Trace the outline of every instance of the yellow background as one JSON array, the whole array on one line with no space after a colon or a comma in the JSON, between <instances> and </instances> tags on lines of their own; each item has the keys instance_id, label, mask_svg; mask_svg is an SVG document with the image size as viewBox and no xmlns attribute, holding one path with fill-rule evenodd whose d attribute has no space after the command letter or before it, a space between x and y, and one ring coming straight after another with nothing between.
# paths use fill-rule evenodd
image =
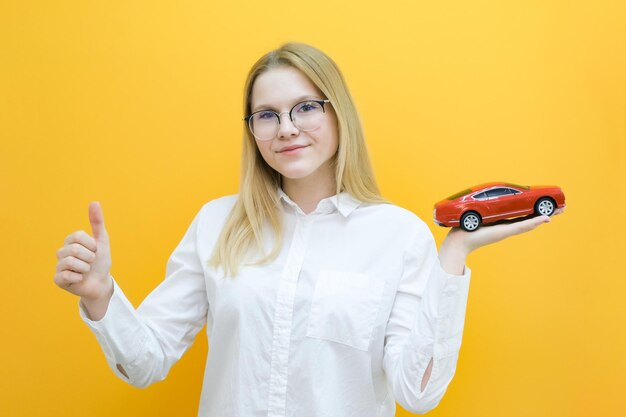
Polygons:
<instances>
[{"instance_id":1,"label":"yellow background","mask_svg":"<svg viewBox=\"0 0 626 417\"><path fill-rule=\"evenodd\" d=\"M135 306L164 278L165 262L203 202L238 190L242 87L247 70L260 55L288 40L308 42L327 52L341 66L362 115L375 170L385 196L426 219L439 243L447 231L432 224L432 203L458 190L484 181L503 180L526 184L557 184L566 191L567 212L530 233L478 250L467 259L473 273L464 336L457 373L434 416L625 416L626 338L624 252L625 217L626 55L625 5L618 1L440 1L248 2L60 1L34 2L0 1L0 209L2 270L0 416L196 416L207 344L203 333L165 381L142 390L126 385L109 370L95 339L78 317L77 298L54 286L55 253L68 233L80 229L91 232L86 211L91 200L101 201L112 242L113 273ZM410 415L398 407L397 416Z\"/></svg>"}]
</instances>

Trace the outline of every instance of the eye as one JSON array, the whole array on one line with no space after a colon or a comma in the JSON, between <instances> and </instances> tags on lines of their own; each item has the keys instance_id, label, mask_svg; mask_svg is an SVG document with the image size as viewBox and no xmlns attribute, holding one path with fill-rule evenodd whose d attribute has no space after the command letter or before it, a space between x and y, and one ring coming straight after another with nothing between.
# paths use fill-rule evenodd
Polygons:
<instances>
[{"instance_id":1,"label":"eye","mask_svg":"<svg viewBox=\"0 0 626 417\"><path fill-rule=\"evenodd\" d=\"M319 103L312 101L308 101L310 102L304 102L298 105L296 109L297 112L301 113L305 113L313 111L319 110L321 107Z\"/></svg>"},{"instance_id":2,"label":"eye","mask_svg":"<svg viewBox=\"0 0 626 417\"><path fill-rule=\"evenodd\" d=\"M266 120L271 119L276 116L275 115L273 112L269 111L260 111L262 112L258 112L255 116L255 118L261 120Z\"/></svg>"}]
</instances>

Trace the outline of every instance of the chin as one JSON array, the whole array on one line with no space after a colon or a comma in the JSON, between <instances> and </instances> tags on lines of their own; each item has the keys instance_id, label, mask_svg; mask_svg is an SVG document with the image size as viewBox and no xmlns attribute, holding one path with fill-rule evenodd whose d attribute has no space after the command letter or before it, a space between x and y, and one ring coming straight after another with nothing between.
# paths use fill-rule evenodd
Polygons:
<instances>
[{"instance_id":1,"label":"chin","mask_svg":"<svg viewBox=\"0 0 626 417\"><path fill-rule=\"evenodd\" d=\"M285 178L293 179L297 179L304 178L314 173L316 170L309 167L303 166L297 166L291 165L293 166L272 167Z\"/></svg>"},{"instance_id":2,"label":"chin","mask_svg":"<svg viewBox=\"0 0 626 417\"><path fill-rule=\"evenodd\" d=\"M285 178L291 179L293 180L305 178L311 175L314 172L302 171L296 171L298 172L290 171L286 171L288 172L282 171L284 172L278 172Z\"/></svg>"}]
</instances>

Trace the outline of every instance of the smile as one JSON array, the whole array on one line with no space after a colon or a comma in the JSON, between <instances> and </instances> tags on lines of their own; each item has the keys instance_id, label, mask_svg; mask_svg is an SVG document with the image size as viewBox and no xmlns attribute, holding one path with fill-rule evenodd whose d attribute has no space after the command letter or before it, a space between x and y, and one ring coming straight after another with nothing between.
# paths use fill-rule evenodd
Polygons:
<instances>
[{"instance_id":1,"label":"smile","mask_svg":"<svg viewBox=\"0 0 626 417\"><path fill-rule=\"evenodd\" d=\"M280 154L287 155L296 155L300 153L306 148L310 145L306 145L308 146L303 146L288 150L286 150L279 152Z\"/></svg>"}]
</instances>

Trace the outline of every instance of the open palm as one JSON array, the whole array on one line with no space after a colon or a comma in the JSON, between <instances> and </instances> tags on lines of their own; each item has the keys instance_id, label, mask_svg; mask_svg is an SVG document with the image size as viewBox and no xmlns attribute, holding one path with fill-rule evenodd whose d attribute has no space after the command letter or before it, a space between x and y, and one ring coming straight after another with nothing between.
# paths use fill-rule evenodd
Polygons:
<instances>
[{"instance_id":1,"label":"open palm","mask_svg":"<svg viewBox=\"0 0 626 417\"><path fill-rule=\"evenodd\" d=\"M482 226L474 232L468 232L456 227L451 229L442 244L442 250L447 247L452 247L463 252L465 256L471 252L479 248L505 239L512 236L521 234L532 230L536 228L540 225L551 221L551 217L543 215L539 216L534 216L521 219L516 219L512 221L507 221L492 225ZM553 216L563 213L564 208L556 209Z\"/></svg>"}]
</instances>

